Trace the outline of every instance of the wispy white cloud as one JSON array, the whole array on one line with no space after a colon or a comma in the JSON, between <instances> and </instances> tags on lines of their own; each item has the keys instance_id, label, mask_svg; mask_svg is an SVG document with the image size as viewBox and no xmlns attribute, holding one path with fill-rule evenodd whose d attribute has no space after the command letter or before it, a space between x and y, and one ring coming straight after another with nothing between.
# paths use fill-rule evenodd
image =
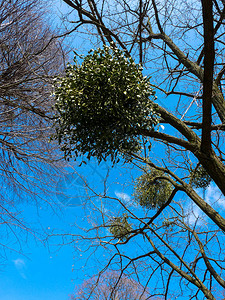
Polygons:
<instances>
[{"instance_id":1,"label":"wispy white cloud","mask_svg":"<svg viewBox=\"0 0 225 300\"><path fill-rule=\"evenodd\" d=\"M220 191L215 185L212 184L207 188L205 196L205 201L210 204L213 205L217 205L221 208L225 209L225 198Z\"/></svg>"},{"instance_id":2,"label":"wispy white cloud","mask_svg":"<svg viewBox=\"0 0 225 300\"><path fill-rule=\"evenodd\" d=\"M24 260L20 258L19 258L15 260L13 260L13 262L15 267L19 273L22 278L27 279L26 275L25 274L26 268L26 264Z\"/></svg>"},{"instance_id":3,"label":"wispy white cloud","mask_svg":"<svg viewBox=\"0 0 225 300\"><path fill-rule=\"evenodd\" d=\"M137 207L137 204L130 195L124 192L120 192L116 191L115 194L117 198L121 200L124 204L125 205L128 207Z\"/></svg>"},{"instance_id":4,"label":"wispy white cloud","mask_svg":"<svg viewBox=\"0 0 225 300\"><path fill-rule=\"evenodd\" d=\"M205 194L205 196L202 189L197 189L196 191L199 195L201 197L209 204L214 208L216 209L220 209L225 210L225 198L222 194L221 192L215 184L210 184L210 186L206 189ZM197 224L198 226L201 225L201 226L205 224L207 216L204 213L198 206L192 203L188 206L188 212L187 219L189 224L192 225Z\"/></svg>"},{"instance_id":5,"label":"wispy white cloud","mask_svg":"<svg viewBox=\"0 0 225 300\"><path fill-rule=\"evenodd\" d=\"M190 204L188 208L187 220L190 226L191 225L195 225L202 226L204 222L203 223L205 216L204 214L199 207L194 204Z\"/></svg>"},{"instance_id":6,"label":"wispy white cloud","mask_svg":"<svg viewBox=\"0 0 225 300\"><path fill-rule=\"evenodd\" d=\"M125 201L126 202L130 202L131 201L131 197L126 193L122 192L117 192L116 190L115 194L117 198L118 197L120 199Z\"/></svg>"}]
</instances>

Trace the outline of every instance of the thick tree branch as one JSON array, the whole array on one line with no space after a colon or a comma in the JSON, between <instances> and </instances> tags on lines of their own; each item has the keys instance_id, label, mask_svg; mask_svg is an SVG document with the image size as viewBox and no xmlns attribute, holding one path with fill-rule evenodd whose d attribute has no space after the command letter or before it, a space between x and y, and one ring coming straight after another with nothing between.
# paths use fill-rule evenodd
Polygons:
<instances>
[{"instance_id":1,"label":"thick tree branch","mask_svg":"<svg viewBox=\"0 0 225 300\"><path fill-rule=\"evenodd\" d=\"M203 124L202 131L201 150L203 153L210 154L212 150L211 143L211 133L212 111L212 96L213 80L214 58L215 55L214 50L214 32L213 23L212 0L202 0L203 19L204 35L204 49L205 54L204 61L204 66L203 89L203 113L202 122Z\"/></svg>"},{"instance_id":2,"label":"thick tree branch","mask_svg":"<svg viewBox=\"0 0 225 300\"><path fill-rule=\"evenodd\" d=\"M138 133L142 135L142 136L154 138L170 143L180 146L188 150L193 151L193 145L187 141L184 140L180 138L177 138L173 136L163 133L156 131L141 129L140 128Z\"/></svg>"}]
</instances>

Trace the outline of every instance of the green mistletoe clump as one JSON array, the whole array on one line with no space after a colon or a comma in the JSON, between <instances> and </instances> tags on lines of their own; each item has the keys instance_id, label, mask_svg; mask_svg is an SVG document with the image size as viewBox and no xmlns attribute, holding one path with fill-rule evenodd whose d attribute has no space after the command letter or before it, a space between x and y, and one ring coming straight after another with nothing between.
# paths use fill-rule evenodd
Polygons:
<instances>
[{"instance_id":1,"label":"green mistletoe clump","mask_svg":"<svg viewBox=\"0 0 225 300\"><path fill-rule=\"evenodd\" d=\"M146 208L149 209L157 209L161 207L169 198L171 194L172 190L172 185L166 178L166 177L163 172L152 168L148 168L136 181L135 190L134 195L136 202L140 204L141 206Z\"/></svg>"},{"instance_id":2,"label":"green mistletoe clump","mask_svg":"<svg viewBox=\"0 0 225 300\"><path fill-rule=\"evenodd\" d=\"M131 57L127 57L125 53L113 46L104 46L103 49L91 50L79 65L75 57L73 65L68 65L65 71L65 76L58 79L56 83L55 90L57 118L56 124L56 133L55 137L59 142L66 158L82 155L86 155L89 160L92 157L97 157L98 161L104 160L109 156L114 163L117 159L118 153L125 155L128 153L139 151L141 147L140 136L140 129L153 129L157 122L157 115L154 110L154 105L152 101L155 94L150 85L149 78L143 76L141 66L135 63Z\"/></svg>"},{"instance_id":3,"label":"green mistletoe clump","mask_svg":"<svg viewBox=\"0 0 225 300\"><path fill-rule=\"evenodd\" d=\"M126 213L121 216L122 217L117 217L113 218L111 222L110 221L110 226L109 230L110 232L114 237L123 241L127 239L130 235L130 233L132 230L132 226L128 221L128 216Z\"/></svg>"},{"instance_id":4,"label":"green mistletoe clump","mask_svg":"<svg viewBox=\"0 0 225 300\"><path fill-rule=\"evenodd\" d=\"M196 169L192 170L191 171L190 173L191 177L190 181L191 185L195 188L207 188L210 184L212 180L210 176L207 172L203 167L204 166L199 165Z\"/></svg>"}]
</instances>

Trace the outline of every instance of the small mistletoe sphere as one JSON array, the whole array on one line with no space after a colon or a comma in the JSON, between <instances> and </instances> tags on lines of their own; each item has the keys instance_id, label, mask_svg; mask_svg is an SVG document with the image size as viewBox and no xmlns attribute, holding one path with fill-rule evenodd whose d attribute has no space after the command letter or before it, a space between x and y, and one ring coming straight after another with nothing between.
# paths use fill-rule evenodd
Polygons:
<instances>
[{"instance_id":1,"label":"small mistletoe sphere","mask_svg":"<svg viewBox=\"0 0 225 300\"><path fill-rule=\"evenodd\" d=\"M191 170L191 178L190 182L193 187L198 188L207 188L210 184L212 180L210 176L205 169L201 166L200 165L197 169Z\"/></svg>"},{"instance_id":2,"label":"small mistletoe sphere","mask_svg":"<svg viewBox=\"0 0 225 300\"><path fill-rule=\"evenodd\" d=\"M171 194L172 190L172 185L166 178L166 177L163 172L152 168L149 168L142 174L136 181L134 196L137 203L138 203L143 207L147 208L148 209L157 209L161 207L169 198Z\"/></svg>"},{"instance_id":3,"label":"small mistletoe sphere","mask_svg":"<svg viewBox=\"0 0 225 300\"><path fill-rule=\"evenodd\" d=\"M142 74L142 70L141 66L135 63L131 57L127 57L124 52L116 48L113 46L104 46L103 49L91 50L88 55L84 58L82 64L78 64L75 56L75 64L67 66L64 77L58 79L55 90L57 118L56 125L56 137L65 153L66 158L72 156L72 152L76 156L83 154L90 158L94 156L100 161L109 155L114 162L118 153L137 152L140 148L139 129L152 129L157 123L157 115L154 110L154 106L152 101L155 97L148 78Z\"/></svg>"},{"instance_id":4,"label":"small mistletoe sphere","mask_svg":"<svg viewBox=\"0 0 225 300\"><path fill-rule=\"evenodd\" d=\"M126 213L121 216L123 217L114 217L110 223L110 227L109 229L110 233L115 237L113 238L121 239L122 241L127 239L129 237L130 233L132 230L132 226L128 221L128 216Z\"/></svg>"}]
</instances>

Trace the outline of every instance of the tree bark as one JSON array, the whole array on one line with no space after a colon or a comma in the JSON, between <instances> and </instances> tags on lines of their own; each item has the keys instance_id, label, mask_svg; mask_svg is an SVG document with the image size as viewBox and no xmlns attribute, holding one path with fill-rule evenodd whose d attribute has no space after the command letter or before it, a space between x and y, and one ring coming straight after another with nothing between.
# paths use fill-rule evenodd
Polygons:
<instances>
[{"instance_id":1,"label":"tree bark","mask_svg":"<svg viewBox=\"0 0 225 300\"><path fill-rule=\"evenodd\" d=\"M211 141L211 134L212 112L212 97L213 81L214 59L215 55L214 50L214 34L212 6L212 0L202 0L203 19L204 35L204 64L203 87L203 100L202 107L203 111L202 122L203 126L202 128L201 151L206 154L210 155L212 150Z\"/></svg>"}]
</instances>

